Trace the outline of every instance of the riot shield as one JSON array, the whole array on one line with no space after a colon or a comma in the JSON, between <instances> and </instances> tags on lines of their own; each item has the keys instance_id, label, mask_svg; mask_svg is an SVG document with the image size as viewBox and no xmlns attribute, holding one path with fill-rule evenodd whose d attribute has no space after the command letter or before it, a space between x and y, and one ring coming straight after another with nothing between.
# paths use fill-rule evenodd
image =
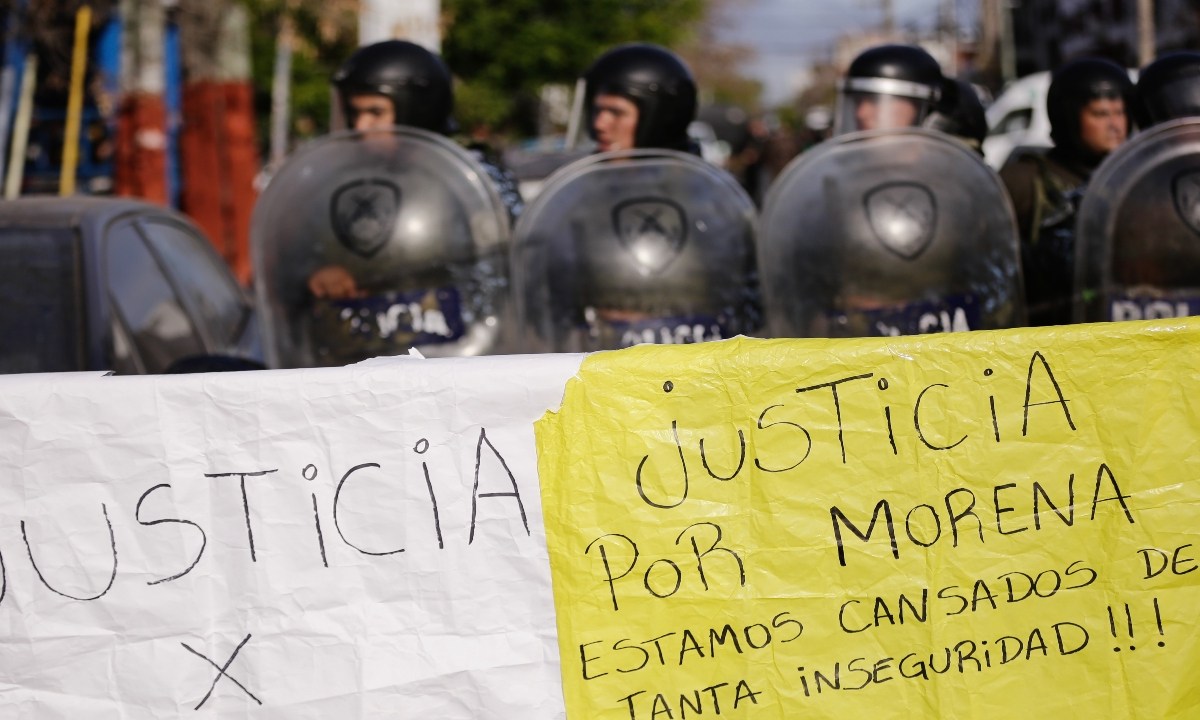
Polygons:
<instances>
[{"instance_id":1,"label":"riot shield","mask_svg":"<svg viewBox=\"0 0 1200 720\"><path fill-rule=\"evenodd\" d=\"M514 232L512 262L514 291L523 352L587 351L620 348L643 343L690 343L758 333L762 325L754 258L754 204L728 174L692 155L666 150L635 150L600 154L582 159L556 172L520 219Z\"/></svg>"},{"instance_id":2,"label":"riot shield","mask_svg":"<svg viewBox=\"0 0 1200 720\"><path fill-rule=\"evenodd\" d=\"M783 171L767 196L760 221L759 256L770 332L776 337L833 337L886 336L1011 327L1025 323L1017 231L1011 203L997 175L976 154L954 139L921 128L852 133L828 140L797 158Z\"/></svg>"},{"instance_id":3,"label":"riot shield","mask_svg":"<svg viewBox=\"0 0 1200 720\"><path fill-rule=\"evenodd\" d=\"M1076 267L1074 310L1076 322L1115 321L1200 315L1200 118L1187 118L1159 125L1139 134L1110 154L1094 173L1081 203L1077 218Z\"/></svg>"},{"instance_id":4,"label":"riot shield","mask_svg":"<svg viewBox=\"0 0 1200 720\"><path fill-rule=\"evenodd\" d=\"M256 273L256 294L263 316L268 365L272 367L340 366L378 355L402 354L414 347L427 356L481 355L499 351L508 295L506 264L510 232L506 212L484 169L467 152L441 136L411 128L394 128L383 131L345 132L324 137L300 149L280 169L258 199L252 220L251 241Z\"/></svg>"}]
</instances>

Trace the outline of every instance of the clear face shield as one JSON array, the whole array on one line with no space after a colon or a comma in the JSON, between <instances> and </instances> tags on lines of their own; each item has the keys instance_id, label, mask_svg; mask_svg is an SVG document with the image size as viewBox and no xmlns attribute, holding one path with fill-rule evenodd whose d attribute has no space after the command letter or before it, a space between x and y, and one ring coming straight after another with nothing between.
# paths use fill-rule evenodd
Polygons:
<instances>
[{"instance_id":1,"label":"clear face shield","mask_svg":"<svg viewBox=\"0 0 1200 720\"><path fill-rule=\"evenodd\" d=\"M929 113L936 98L932 88L923 84L887 78L848 78L840 82L833 134L838 135L859 131L918 127Z\"/></svg>"}]
</instances>

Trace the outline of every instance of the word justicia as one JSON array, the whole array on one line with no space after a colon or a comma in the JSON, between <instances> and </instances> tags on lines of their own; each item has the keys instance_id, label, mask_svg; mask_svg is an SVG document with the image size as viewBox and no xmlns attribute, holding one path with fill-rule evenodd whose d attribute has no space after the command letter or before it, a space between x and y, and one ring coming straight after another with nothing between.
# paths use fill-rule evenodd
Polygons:
<instances>
[{"instance_id":1,"label":"word justicia","mask_svg":"<svg viewBox=\"0 0 1200 720\"><path fill-rule=\"evenodd\" d=\"M984 383L972 379L969 391L946 383L931 383L921 389L912 402L899 407L887 399L894 383L872 372L844 375L794 388L796 400L767 405L752 421L753 442L747 443L747 431L735 424L737 449L723 467L718 467L709 448L714 438L699 437L694 446L687 438L696 434L687 431L676 418L669 423L673 448L657 454L649 452L641 457L632 475L637 495L645 505L664 510L681 507L689 498L693 484L707 480L723 483L744 479L749 472L776 474L794 472L810 459L816 449L832 444L843 466L850 464L851 454L900 456L898 437L909 431L917 448L929 452L973 452L977 443L999 444L1009 439L1019 420L1019 438L1028 438L1040 428L1061 427L1073 432L1077 430L1069 403L1048 360L1037 350L1031 355L1022 384L1023 400L1006 399L999 386L986 394L988 414L947 436L941 421L947 408L962 405L962 392L976 392L979 386L997 382L993 368L983 369ZM810 427L785 417L797 402L824 405L836 420L832 427ZM847 417L846 395L873 393L879 398L876 420L862 416ZM664 382L663 391L668 394L676 390L673 381ZM870 407L872 403L862 403L857 411Z\"/></svg>"},{"instance_id":2,"label":"word justicia","mask_svg":"<svg viewBox=\"0 0 1200 720\"><path fill-rule=\"evenodd\" d=\"M243 548L250 563L260 563L261 543L279 539L271 532L285 529L289 554L309 557L314 568L329 568L331 542L356 555L376 557L401 555L410 549L445 551L448 543L475 544L483 521L501 517L527 536L532 535L520 485L484 427L479 429L474 449L474 469L468 513L463 502L454 503L455 512L446 510L445 496L469 492L458 477L467 464L454 462L454 483L438 482L446 473L430 467L428 438L414 444L410 462L359 462L340 472L322 473L315 463L295 464L292 471L275 467L260 469L227 469L203 473L202 479L214 488L207 498L208 521L198 520L181 505L171 483L157 483L141 492L132 513L131 523L147 546L154 547L162 529L174 528L185 553L174 566L144 583L151 586L179 581L199 566L214 542L219 548ZM96 502L94 517L82 512L72 530L55 528L45 512L19 521L24 553L36 579L49 592L75 601L98 601L113 589L121 562L128 562L129 550L120 548L116 531L108 502ZM44 559L64 550L51 537L55 529L73 545L72 556L86 559L91 567L70 571L61 563ZM14 553L0 546L0 606L7 595ZM83 546L104 536L91 524L107 530L106 550ZM375 529L382 525L394 528L390 540ZM230 525L243 524L244 530L229 536ZM170 511L152 512L154 506L173 507ZM312 543L295 543L307 535ZM75 589L90 583L92 590ZM146 570L139 568L138 577L145 577ZM85 574L87 579L63 576ZM240 523L229 519L240 515Z\"/></svg>"}]
</instances>

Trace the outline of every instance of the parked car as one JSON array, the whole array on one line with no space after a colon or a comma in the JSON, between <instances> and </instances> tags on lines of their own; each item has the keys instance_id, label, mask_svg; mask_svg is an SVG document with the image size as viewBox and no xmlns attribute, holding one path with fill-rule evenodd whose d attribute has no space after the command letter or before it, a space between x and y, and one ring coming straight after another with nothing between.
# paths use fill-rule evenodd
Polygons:
<instances>
[{"instance_id":1,"label":"parked car","mask_svg":"<svg viewBox=\"0 0 1200 720\"><path fill-rule=\"evenodd\" d=\"M92 197L42 197L0 201L0 373L107 370L122 374L164 373L190 369L261 367L262 350L256 315L247 295L206 238L189 220L173 210L136 200Z\"/></svg>"}]
</instances>

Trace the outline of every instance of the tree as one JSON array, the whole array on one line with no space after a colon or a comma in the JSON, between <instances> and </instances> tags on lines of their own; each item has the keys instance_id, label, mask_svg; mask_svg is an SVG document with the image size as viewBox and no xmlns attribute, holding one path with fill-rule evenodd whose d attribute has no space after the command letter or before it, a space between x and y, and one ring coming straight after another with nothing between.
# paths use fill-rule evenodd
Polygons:
<instances>
[{"instance_id":1,"label":"tree","mask_svg":"<svg viewBox=\"0 0 1200 720\"><path fill-rule=\"evenodd\" d=\"M251 34L252 74L256 91L255 109L259 125L259 138L264 139L269 136L267 125L270 117L272 83L279 32L285 17L290 17L294 33L290 97L293 131L298 141L329 131L331 92L330 80L334 72L357 47L357 2L353 0L241 0L251 15Z\"/></svg>"},{"instance_id":2,"label":"tree","mask_svg":"<svg viewBox=\"0 0 1200 720\"><path fill-rule=\"evenodd\" d=\"M606 49L625 42L652 42L673 48L683 44L693 33L705 14L706 0L590 0L586 2L564 2L557 0L442 0L445 29L442 49L444 57L461 84L457 94L458 119L466 126L480 123L513 129L525 135L536 132L536 99L543 84L572 84L596 57Z\"/></svg>"}]
</instances>

